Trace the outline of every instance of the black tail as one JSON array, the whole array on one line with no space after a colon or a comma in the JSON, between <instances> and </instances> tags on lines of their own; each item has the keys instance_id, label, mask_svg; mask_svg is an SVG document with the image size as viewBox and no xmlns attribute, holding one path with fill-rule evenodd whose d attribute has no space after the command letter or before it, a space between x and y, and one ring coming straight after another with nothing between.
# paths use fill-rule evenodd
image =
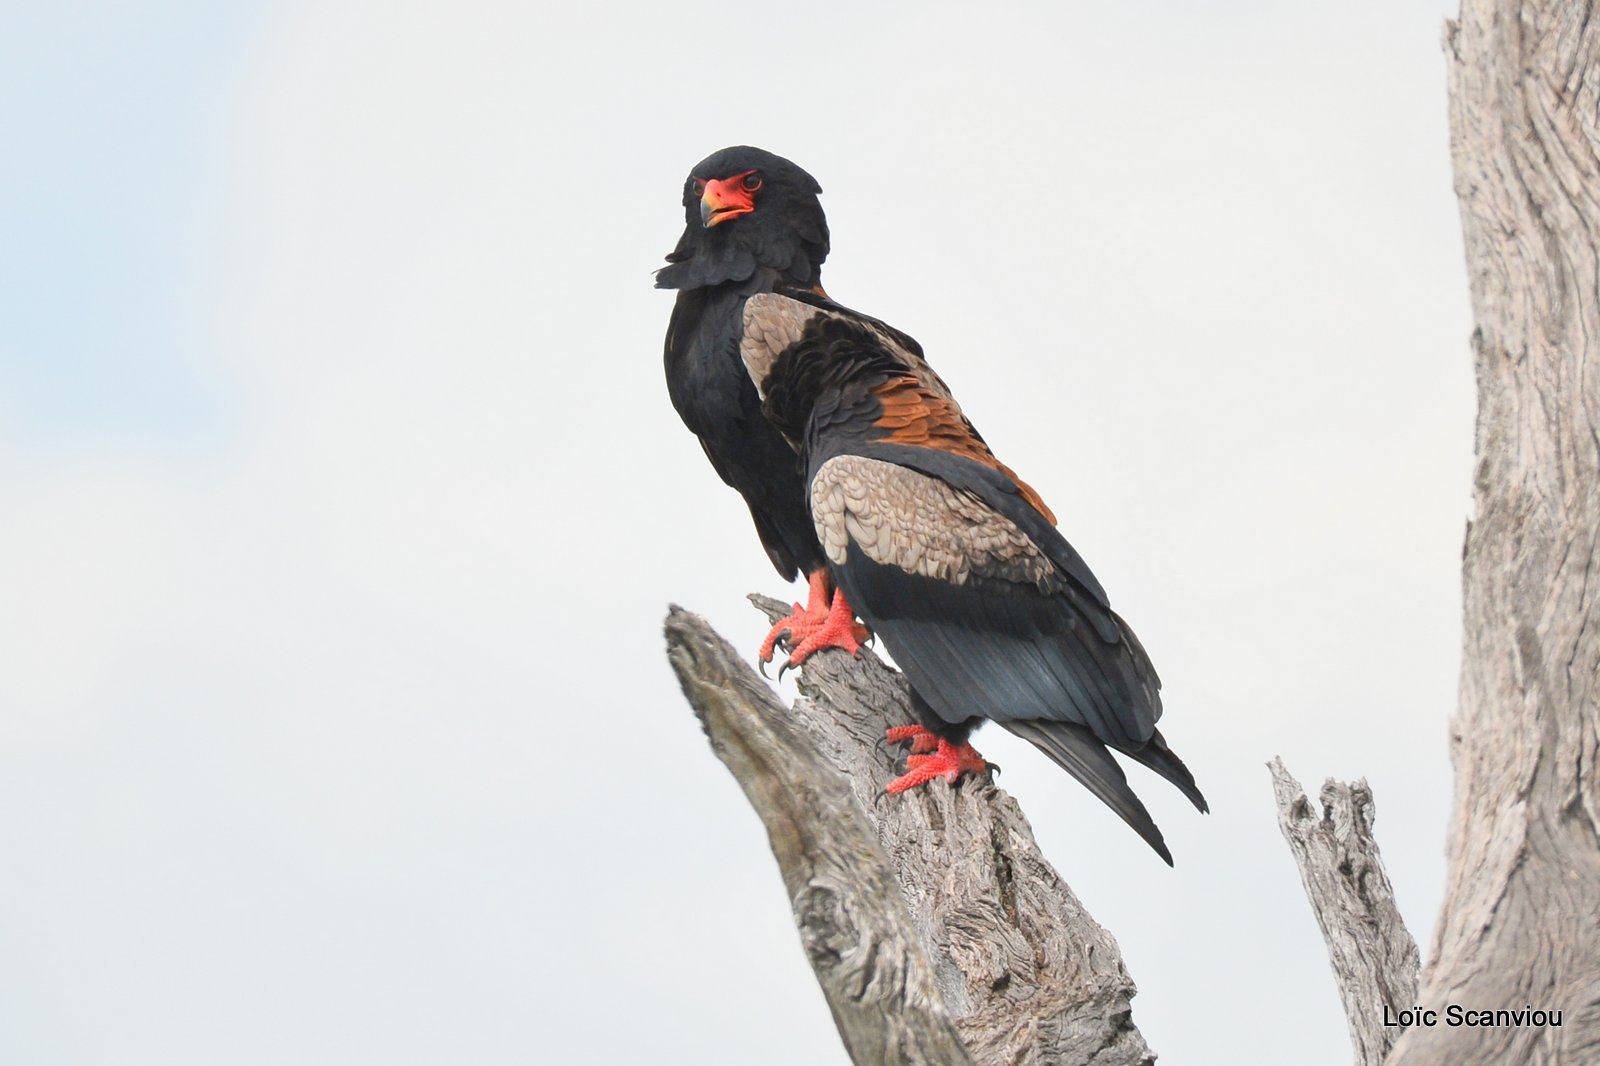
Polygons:
<instances>
[{"instance_id":1,"label":"black tail","mask_svg":"<svg viewBox=\"0 0 1600 1066\"><path fill-rule=\"evenodd\" d=\"M1209 813L1208 803L1198 788L1192 774L1178 756L1169 749L1160 731L1156 730L1147 744L1140 751L1126 752L1130 757L1153 770L1178 788L1201 813Z\"/></svg>"},{"instance_id":2,"label":"black tail","mask_svg":"<svg viewBox=\"0 0 1600 1066\"><path fill-rule=\"evenodd\" d=\"M1160 831L1143 804L1128 785L1123 770L1107 748L1086 727L1061 721L1011 720L998 723L1010 732L1031 742L1071 774L1138 833L1170 867L1173 860ZM1170 759L1187 776L1187 771L1174 755ZM1167 776L1167 772L1151 763L1152 767ZM1187 789L1195 788L1191 777Z\"/></svg>"}]
</instances>

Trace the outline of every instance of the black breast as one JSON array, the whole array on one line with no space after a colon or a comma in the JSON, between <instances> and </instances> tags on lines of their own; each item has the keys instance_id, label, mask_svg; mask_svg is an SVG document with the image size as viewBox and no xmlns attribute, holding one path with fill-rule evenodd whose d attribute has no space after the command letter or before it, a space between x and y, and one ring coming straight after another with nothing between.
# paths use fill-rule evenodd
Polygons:
<instances>
[{"instance_id":1,"label":"black breast","mask_svg":"<svg viewBox=\"0 0 1600 1066\"><path fill-rule=\"evenodd\" d=\"M766 552L780 574L788 579L823 566L823 555L807 510L799 456L762 413L760 399L739 354L745 296L732 285L679 291L666 340L665 365L669 395L682 420L699 438L718 475L745 498Z\"/></svg>"}]
</instances>

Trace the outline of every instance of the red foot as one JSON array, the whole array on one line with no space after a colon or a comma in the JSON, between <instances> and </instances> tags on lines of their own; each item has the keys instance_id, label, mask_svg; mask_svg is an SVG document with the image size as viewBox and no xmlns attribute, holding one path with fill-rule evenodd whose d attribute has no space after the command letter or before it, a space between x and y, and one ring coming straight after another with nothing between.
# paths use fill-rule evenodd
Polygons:
<instances>
[{"instance_id":1,"label":"red foot","mask_svg":"<svg viewBox=\"0 0 1600 1066\"><path fill-rule=\"evenodd\" d=\"M911 741L910 753L915 754L927 754L936 750L939 737L922 726L916 724L888 728L885 735L887 742L894 744Z\"/></svg>"},{"instance_id":2,"label":"red foot","mask_svg":"<svg viewBox=\"0 0 1600 1066\"><path fill-rule=\"evenodd\" d=\"M907 757L907 773L886 785L886 793L896 795L941 776L952 784L956 783L963 773L980 774L989 771L989 765L968 742L957 746L939 737L936 741L934 754L913 754ZM888 730L890 740L912 739L914 752L926 733L919 725ZM903 733L899 738L892 735L903 730L918 730L914 733Z\"/></svg>"},{"instance_id":3,"label":"red foot","mask_svg":"<svg viewBox=\"0 0 1600 1066\"><path fill-rule=\"evenodd\" d=\"M810 593L805 608L795 602L793 612L775 624L760 647L758 655L762 662L771 662L776 644L781 640L791 649L787 667L797 667L814 653L825 648L836 647L855 654L871 633L865 626L856 622L853 610L840 590L832 590L830 603L829 591L831 584L826 569L820 569L809 576Z\"/></svg>"}]
</instances>

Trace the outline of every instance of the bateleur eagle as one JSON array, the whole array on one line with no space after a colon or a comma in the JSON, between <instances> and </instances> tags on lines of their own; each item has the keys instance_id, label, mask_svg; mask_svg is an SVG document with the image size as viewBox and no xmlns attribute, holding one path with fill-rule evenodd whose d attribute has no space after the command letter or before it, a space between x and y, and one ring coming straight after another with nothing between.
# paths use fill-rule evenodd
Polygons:
<instances>
[{"instance_id":1,"label":"bateleur eagle","mask_svg":"<svg viewBox=\"0 0 1600 1066\"><path fill-rule=\"evenodd\" d=\"M785 578L804 570L811 581L810 603L776 625L761 649L764 660L781 633L792 639L791 665L822 646L855 647L866 633L853 622L856 613L883 640L908 678L917 724L889 730L890 741L911 742L906 773L887 787L894 794L941 776L951 780L989 768L967 740L985 718L1032 742L1123 818L1170 865L1170 851L1110 750L1120 751L1171 781L1201 812L1209 809L1192 776L1155 726L1161 714L1160 683L1147 655L1080 556L1055 529L1055 518L1036 493L994 456L910 336L831 301L819 284L829 239L815 180L793 163L759 149L739 147L720 151L694 167L684 187L686 229L656 285L679 290L664 349L669 394L719 474L745 497L768 555Z\"/></svg>"},{"instance_id":2,"label":"bateleur eagle","mask_svg":"<svg viewBox=\"0 0 1600 1066\"><path fill-rule=\"evenodd\" d=\"M685 229L665 267L656 272L656 286L679 291L665 338L664 360L669 395L682 420L697 437L717 474L745 498L762 544L778 573L788 580L805 572L809 585L808 603L774 625L759 651L762 661L770 660L776 642L786 640L790 648L789 665L797 666L818 649L838 646L854 653L868 635L832 579L805 504L805 490L796 453L761 412L760 400L740 360L745 305L753 295L771 293L800 294L823 301L819 272L829 250L829 234L815 178L788 160L757 148L738 146L715 153L695 166L684 184Z\"/></svg>"}]
</instances>

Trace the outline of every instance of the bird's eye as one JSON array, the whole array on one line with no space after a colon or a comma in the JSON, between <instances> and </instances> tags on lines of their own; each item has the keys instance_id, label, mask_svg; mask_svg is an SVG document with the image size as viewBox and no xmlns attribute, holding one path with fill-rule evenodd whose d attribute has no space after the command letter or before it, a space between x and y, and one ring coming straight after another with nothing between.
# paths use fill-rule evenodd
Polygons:
<instances>
[{"instance_id":1,"label":"bird's eye","mask_svg":"<svg viewBox=\"0 0 1600 1066\"><path fill-rule=\"evenodd\" d=\"M703 196L706 186L706 181L697 177L692 179L692 189L695 196Z\"/></svg>"},{"instance_id":2,"label":"bird's eye","mask_svg":"<svg viewBox=\"0 0 1600 1066\"><path fill-rule=\"evenodd\" d=\"M762 187L763 183L761 176L755 171L745 175L742 181L742 185L744 189L752 193L757 191Z\"/></svg>"}]
</instances>

